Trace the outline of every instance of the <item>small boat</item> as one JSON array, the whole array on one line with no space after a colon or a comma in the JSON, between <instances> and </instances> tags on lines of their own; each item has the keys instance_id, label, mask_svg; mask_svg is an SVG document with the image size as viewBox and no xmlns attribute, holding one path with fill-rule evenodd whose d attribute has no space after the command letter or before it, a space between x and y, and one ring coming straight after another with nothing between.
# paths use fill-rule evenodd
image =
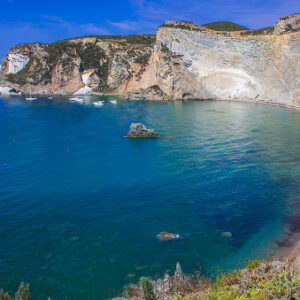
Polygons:
<instances>
[{"instance_id":1,"label":"small boat","mask_svg":"<svg viewBox=\"0 0 300 300\"><path fill-rule=\"evenodd\" d=\"M104 101L96 101L92 103L94 104L92 105L98 106L102 106L104 103Z\"/></svg>"},{"instance_id":2,"label":"small boat","mask_svg":"<svg viewBox=\"0 0 300 300\"><path fill-rule=\"evenodd\" d=\"M84 100L80 98L74 97L75 98L70 98L69 101L74 102L84 102Z\"/></svg>"},{"instance_id":3,"label":"small boat","mask_svg":"<svg viewBox=\"0 0 300 300\"><path fill-rule=\"evenodd\" d=\"M29 101L33 101L39 99L37 98L32 97L31 92L31 85L30 87L30 97L26 97L25 99Z\"/></svg>"},{"instance_id":4,"label":"small boat","mask_svg":"<svg viewBox=\"0 0 300 300\"><path fill-rule=\"evenodd\" d=\"M48 97L48 100L53 100L53 97Z\"/></svg>"},{"instance_id":5,"label":"small boat","mask_svg":"<svg viewBox=\"0 0 300 300\"><path fill-rule=\"evenodd\" d=\"M117 100L111 100L110 103L116 104L117 102Z\"/></svg>"}]
</instances>

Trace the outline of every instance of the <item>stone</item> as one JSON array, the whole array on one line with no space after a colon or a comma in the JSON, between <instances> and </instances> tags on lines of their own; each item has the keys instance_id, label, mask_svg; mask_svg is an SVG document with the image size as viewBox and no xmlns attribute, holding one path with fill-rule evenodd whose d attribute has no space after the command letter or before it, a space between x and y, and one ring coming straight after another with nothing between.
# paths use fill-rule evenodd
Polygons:
<instances>
[{"instance_id":1,"label":"stone","mask_svg":"<svg viewBox=\"0 0 300 300\"><path fill-rule=\"evenodd\" d=\"M153 129L148 129L144 124L140 123L132 123L128 132L126 136L124 137L133 138L154 138L158 137L158 136L157 132Z\"/></svg>"},{"instance_id":2,"label":"stone","mask_svg":"<svg viewBox=\"0 0 300 300\"><path fill-rule=\"evenodd\" d=\"M178 239L180 238L179 234L175 234L167 232L162 232L158 234L157 237L158 239L162 241L166 241L171 240Z\"/></svg>"}]
</instances>

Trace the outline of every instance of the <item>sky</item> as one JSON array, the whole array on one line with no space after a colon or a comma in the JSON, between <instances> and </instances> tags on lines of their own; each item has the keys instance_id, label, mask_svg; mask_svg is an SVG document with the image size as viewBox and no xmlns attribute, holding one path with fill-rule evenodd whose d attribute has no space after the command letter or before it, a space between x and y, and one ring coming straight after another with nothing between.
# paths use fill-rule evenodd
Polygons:
<instances>
[{"instance_id":1,"label":"sky","mask_svg":"<svg viewBox=\"0 0 300 300\"><path fill-rule=\"evenodd\" d=\"M186 0L182 1L176 0L119 0L50 0L0 0L1 13L0 24L0 59L4 58L11 47L17 44L36 42L52 42L68 38L86 35L111 35L149 33L155 33L157 27L166 21L185 20L199 25L216 21L231 21L252 29L257 29L274 25L278 17L286 15L300 11L300 0Z\"/></svg>"}]
</instances>

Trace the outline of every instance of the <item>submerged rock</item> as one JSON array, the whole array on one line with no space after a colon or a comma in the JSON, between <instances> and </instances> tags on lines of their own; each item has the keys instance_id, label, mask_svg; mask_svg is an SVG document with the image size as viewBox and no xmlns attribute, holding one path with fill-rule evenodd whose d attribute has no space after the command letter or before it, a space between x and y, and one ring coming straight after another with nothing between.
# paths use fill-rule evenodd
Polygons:
<instances>
[{"instance_id":1,"label":"submerged rock","mask_svg":"<svg viewBox=\"0 0 300 300\"><path fill-rule=\"evenodd\" d=\"M230 232L222 232L222 236L224 237L228 237L228 238L232 237L232 233Z\"/></svg>"},{"instance_id":2,"label":"submerged rock","mask_svg":"<svg viewBox=\"0 0 300 300\"><path fill-rule=\"evenodd\" d=\"M124 137L133 138L153 138L158 137L158 133L153 129L148 129L144 124L140 123L132 123L128 132L126 136Z\"/></svg>"},{"instance_id":3,"label":"submerged rock","mask_svg":"<svg viewBox=\"0 0 300 300\"><path fill-rule=\"evenodd\" d=\"M170 240L179 239L180 237L180 235L179 234L175 234L167 232L162 232L158 234L157 237L158 239L162 241L166 241Z\"/></svg>"}]
</instances>

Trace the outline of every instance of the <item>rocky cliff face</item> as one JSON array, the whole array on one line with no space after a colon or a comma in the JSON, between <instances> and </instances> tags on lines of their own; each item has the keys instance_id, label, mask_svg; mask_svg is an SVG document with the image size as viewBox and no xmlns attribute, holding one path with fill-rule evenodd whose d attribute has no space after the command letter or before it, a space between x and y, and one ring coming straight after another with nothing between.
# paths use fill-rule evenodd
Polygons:
<instances>
[{"instance_id":1,"label":"rocky cliff face","mask_svg":"<svg viewBox=\"0 0 300 300\"><path fill-rule=\"evenodd\" d=\"M131 97L140 97L151 98L152 89L159 90L160 96L166 99L238 99L270 101L288 104L300 105L300 32L283 35L265 34L253 35L247 32L229 33L223 33L209 31L200 27L190 26L186 23L184 28L182 23L178 22L159 28L157 35L157 40L150 63L139 83L131 80L122 91L132 90ZM150 96L146 95L150 92Z\"/></svg>"},{"instance_id":2,"label":"rocky cliff face","mask_svg":"<svg viewBox=\"0 0 300 300\"><path fill-rule=\"evenodd\" d=\"M113 93L125 96L129 99L221 99L258 100L300 106L300 35L298 23L298 14L279 19L274 28L252 31L218 32L186 22L168 22L158 29L155 43L153 36L106 38L89 37L69 40L47 45L35 44L17 46L11 50L2 65L7 85L26 92L31 84L35 93L52 93L56 94Z\"/></svg>"},{"instance_id":3,"label":"rocky cliff face","mask_svg":"<svg viewBox=\"0 0 300 300\"><path fill-rule=\"evenodd\" d=\"M28 93L30 86L34 94L76 94L99 93L116 93L122 81L131 77L133 71L140 72L148 60L153 50L153 44L155 41L155 36L151 35L136 35L138 36L116 37L86 37L62 41L51 44L39 44L39 43L15 46L10 51L2 63L2 71L5 75L4 81L1 85L5 85L16 88L24 93Z\"/></svg>"},{"instance_id":4,"label":"rocky cliff face","mask_svg":"<svg viewBox=\"0 0 300 300\"><path fill-rule=\"evenodd\" d=\"M278 19L276 25L275 23L274 33L276 34L280 34L288 32L292 32L299 31L300 29L300 14L293 14L288 16L282 17Z\"/></svg>"}]
</instances>

